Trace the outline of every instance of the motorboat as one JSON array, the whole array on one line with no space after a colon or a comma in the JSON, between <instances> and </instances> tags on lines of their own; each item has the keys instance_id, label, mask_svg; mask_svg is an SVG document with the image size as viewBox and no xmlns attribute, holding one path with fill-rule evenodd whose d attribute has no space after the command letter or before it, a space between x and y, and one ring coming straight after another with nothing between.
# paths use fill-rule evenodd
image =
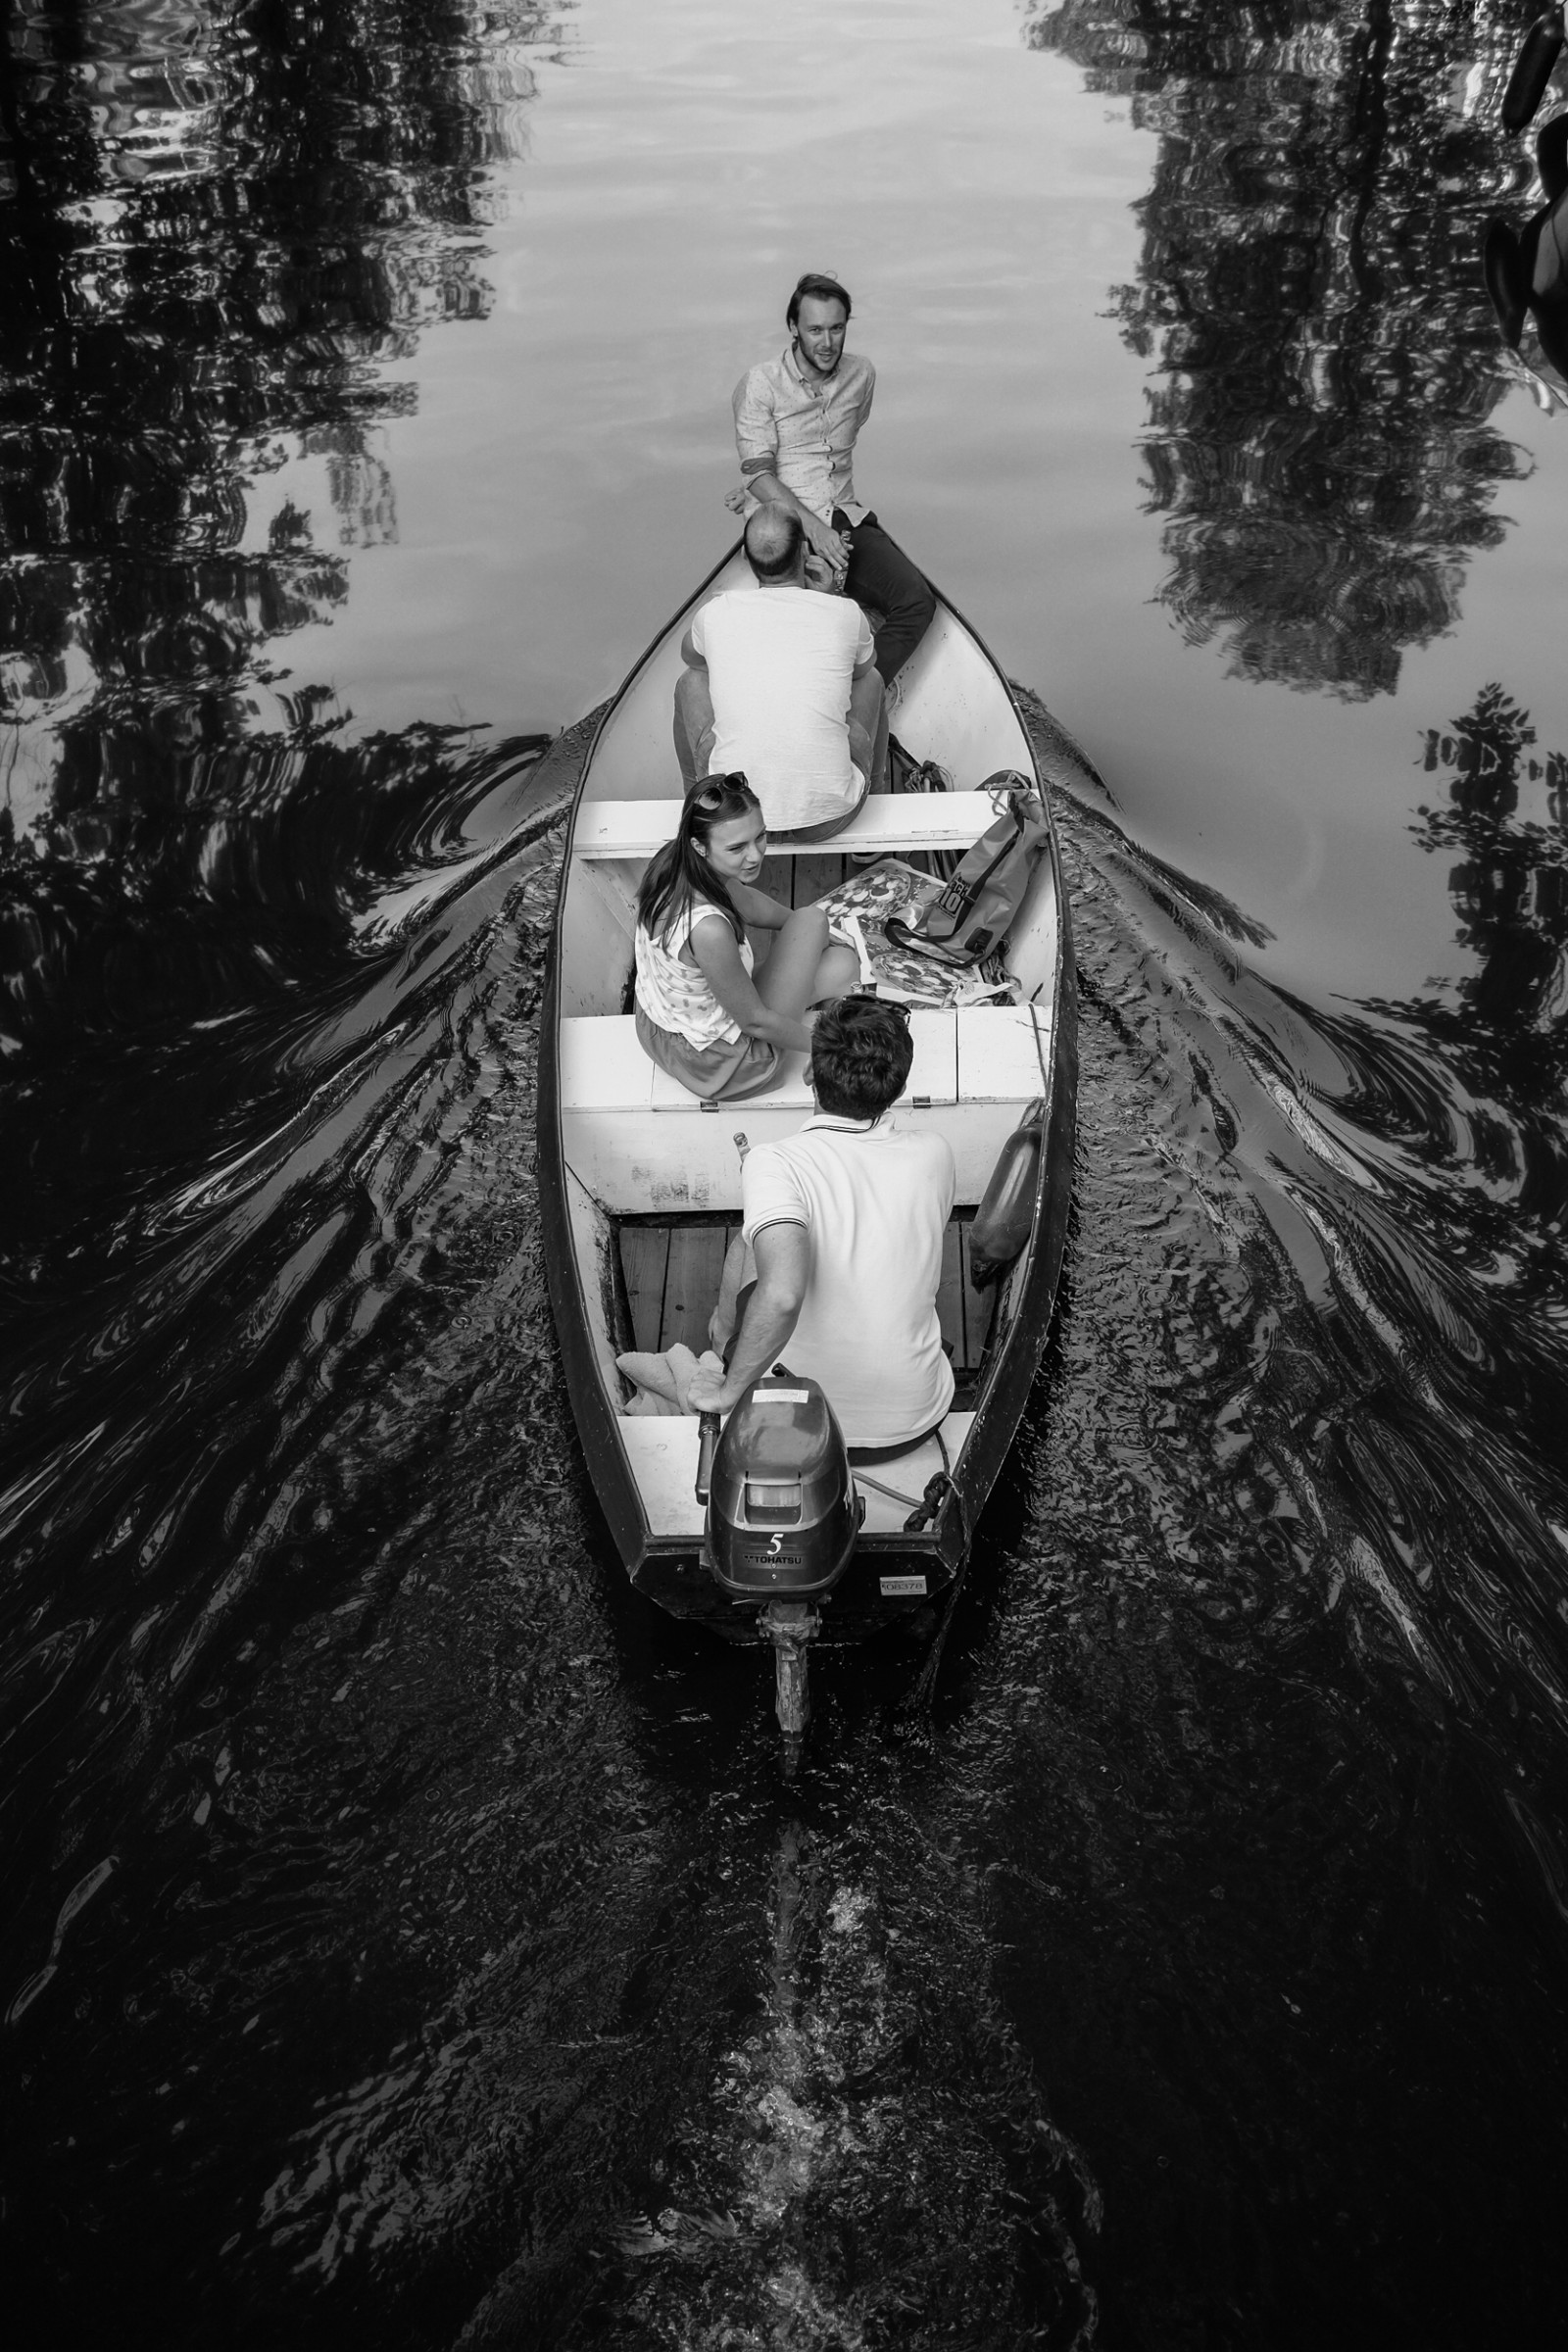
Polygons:
<instances>
[{"instance_id":1,"label":"motorboat","mask_svg":"<svg viewBox=\"0 0 1568 2352\"><path fill-rule=\"evenodd\" d=\"M859 1642L951 1602L1047 1347L1062 1262L1072 1177L1076 1077L1076 996L1069 917L1051 805L1054 789L1093 777L1062 730L1029 730L1007 680L975 632L940 593L930 629L896 680L894 770L918 788L874 792L833 841L793 847L773 837L760 887L791 905L816 901L891 861L941 881L998 819L999 780L1036 796L1048 832L1009 929L983 969L1004 983L980 1002L984 981L910 1011L913 1062L894 1117L947 1137L958 1176L937 1305L956 1386L946 1421L910 1453L845 1466L831 1400L779 1365L729 1417L722 1439L694 1414L635 1417L617 1356L685 1345L702 1351L728 1244L740 1225L742 1150L794 1133L813 1107L801 1054L788 1055L772 1089L736 1103L701 1102L645 1056L632 1021L636 889L648 858L675 832L682 799L671 723L682 635L704 601L753 580L737 546L711 572L640 660L598 723L569 816L540 1041L538 1160L548 1283L588 1476L631 1584L659 1607L733 1642L774 1644L781 1724L796 1742L805 1725L807 1646ZM1003 1265L976 1250L976 1216L994 1214L1001 1193L1012 1224Z\"/></svg>"}]
</instances>

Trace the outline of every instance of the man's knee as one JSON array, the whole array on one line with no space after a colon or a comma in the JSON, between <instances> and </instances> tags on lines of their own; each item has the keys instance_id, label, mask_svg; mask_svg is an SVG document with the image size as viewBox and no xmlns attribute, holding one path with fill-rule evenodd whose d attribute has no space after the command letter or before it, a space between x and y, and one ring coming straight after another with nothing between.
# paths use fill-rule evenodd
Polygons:
<instances>
[{"instance_id":1,"label":"man's knee","mask_svg":"<svg viewBox=\"0 0 1568 2352\"><path fill-rule=\"evenodd\" d=\"M829 919L825 911L816 905L792 910L779 934L780 940L818 937L824 950L827 944L829 929Z\"/></svg>"},{"instance_id":2,"label":"man's knee","mask_svg":"<svg viewBox=\"0 0 1568 2352\"><path fill-rule=\"evenodd\" d=\"M858 987L860 980L859 959L853 949L834 942L826 950L819 965L817 977L818 999L843 997Z\"/></svg>"}]
</instances>

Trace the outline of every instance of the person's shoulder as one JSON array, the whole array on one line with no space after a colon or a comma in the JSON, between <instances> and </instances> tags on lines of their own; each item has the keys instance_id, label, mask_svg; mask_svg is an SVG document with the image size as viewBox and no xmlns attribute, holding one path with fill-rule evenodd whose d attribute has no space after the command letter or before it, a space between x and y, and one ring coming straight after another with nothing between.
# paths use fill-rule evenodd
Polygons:
<instances>
[{"instance_id":1,"label":"person's shoulder","mask_svg":"<svg viewBox=\"0 0 1568 2352\"><path fill-rule=\"evenodd\" d=\"M749 1217L754 1209L785 1203L801 1207L805 1202L796 1163L798 1154L790 1149L802 1139L795 1137L786 1137L752 1146L742 1165L742 1201Z\"/></svg>"},{"instance_id":2,"label":"person's shoulder","mask_svg":"<svg viewBox=\"0 0 1568 2352\"><path fill-rule=\"evenodd\" d=\"M864 619L862 609L852 597L831 591L803 587L788 592L801 601L794 609L809 614L824 627L858 642Z\"/></svg>"},{"instance_id":3,"label":"person's shoulder","mask_svg":"<svg viewBox=\"0 0 1568 2352\"><path fill-rule=\"evenodd\" d=\"M762 1172L773 1181L790 1186L798 1192L808 1173L822 1156L823 1131L808 1126L754 1148L746 1163L749 1168L760 1152L767 1155Z\"/></svg>"},{"instance_id":4,"label":"person's shoulder","mask_svg":"<svg viewBox=\"0 0 1568 2352\"><path fill-rule=\"evenodd\" d=\"M717 922L729 937L735 936L733 923L723 907L708 898L694 895L687 901L682 917L685 926L686 936L690 937L699 926L711 922Z\"/></svg>"},{"instance_id":5,"label":"person's shoulder","mask_svg":"<svg viewBox=\"0 0 1568 2352\"><path fill-rule=\"evenodd\" d=\"M951 1146L946 1136L930 1126L906 1126L901 1123L895 1131L897 1140L906 1147L911 1159L927 1162L934 1172L952 1171L956 1165Z\"/></svg>"},{"instance_id":6,"label":"person's shoulder","mask_svg":"<svg viewBox=\"0 0 1568 2352\"><path fill-rule=\"evenodd\" d=\"M710 598L700 608L691 624L694 642L700 649L710 628L716 627L721 635L728 630L743 608L749 609L755 602L755 591L746 584L721 590Z\"/></svg>"},{"instance_id":7,"label":"person's shoulder","mask_svg":"<svg viewBox=\"0 0 1568 2352\"><path fill-rule=\"evenodd\" d=\"M777 381L782 366L782 359L775 354L753 362L738 379L733 397L737 402L745 396L764 391Z\"/></svg>"}]
</instances>

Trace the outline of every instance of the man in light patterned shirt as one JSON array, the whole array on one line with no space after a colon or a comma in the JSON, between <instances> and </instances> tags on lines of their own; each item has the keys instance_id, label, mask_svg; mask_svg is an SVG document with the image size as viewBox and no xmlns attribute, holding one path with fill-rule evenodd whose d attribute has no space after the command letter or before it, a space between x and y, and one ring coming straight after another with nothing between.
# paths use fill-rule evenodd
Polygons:
<instances>
[{"instance_id":1,"label":"man in light patterned shirt","mask_svg":"<svg viewBox=\"0 0 1568 2352\"><path fill-rule=\"evenodd\" d=\"M875 639L875 664L887 685L918 644L934 613L935 598L925 578L855 496L853 458L857 437L871 409L876 374L870 361L843 349L852 298L835 279L809 272L799 280L786 311L791 340L778 359L753 366L736 389L732 403L748 515L760 506L781 506L800 517L812 561L810 586L838 589L882 613Z\"/></svg>"}]
</instances>

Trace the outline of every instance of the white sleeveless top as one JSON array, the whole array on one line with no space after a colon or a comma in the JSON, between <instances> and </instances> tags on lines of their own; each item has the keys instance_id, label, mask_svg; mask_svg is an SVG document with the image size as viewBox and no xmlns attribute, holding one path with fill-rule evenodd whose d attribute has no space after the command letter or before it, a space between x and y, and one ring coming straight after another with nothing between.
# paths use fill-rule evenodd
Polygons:
<instances>
[{"instance_id":1,"label":"white sleeveless top","mask_svg":"<svg viewBox=\"0 0 1568 2352\"><path fill-rule=\"evenodd\" d=\"M648 1018L659 1028L680 1036L696 1050L739 1041L744 1033L719 1003L702 970L681 960L681 954L696 924L706 919L726 920L719 908L705 900L690 904L660 940L639 924L635 935L636 997ZM743 937L740 943L741 961L749 975L755 966L751 942Z\"/></svg>"}]
</instances>

